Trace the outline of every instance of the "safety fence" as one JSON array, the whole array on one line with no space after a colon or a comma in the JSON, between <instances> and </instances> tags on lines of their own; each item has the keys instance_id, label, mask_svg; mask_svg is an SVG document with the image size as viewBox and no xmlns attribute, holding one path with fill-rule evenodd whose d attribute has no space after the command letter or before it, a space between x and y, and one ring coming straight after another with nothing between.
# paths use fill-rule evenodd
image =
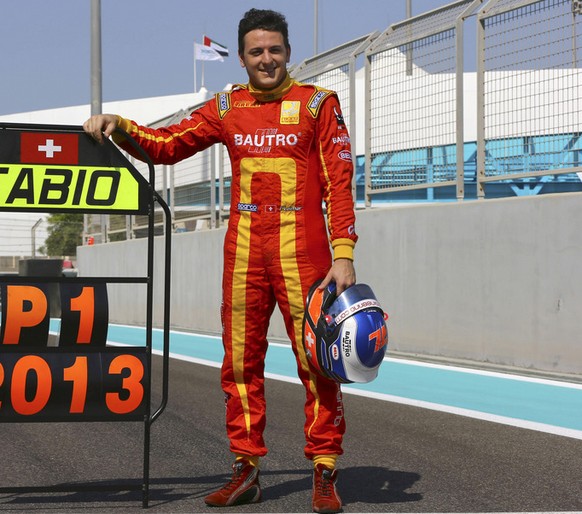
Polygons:
<instances>
[{"instance_id":1,"label":"safety fence","mask_svg":"<svg viewBox=\"0 0 582 514\"><path fill-rule=\"evenodd\" d=\"M476 199L540 193L582 190L581 100L580 95L581 63L578 48L582 42L582 2L575 0L460 0L395 24L380 32L372 33L305 60L289 70L295 79L337 91L351 136L355 170L354 186L358 209L392 201L427 201ZM228 155L222 146L215 146L173 166L157 166L156 188L170 205L174 232L220 227L229 216L231 172ZM85 231L96 242L128 239L145 235L145 220L135 216L87 217ZM170 125L202 105L194 105L156 122L153 126ZM144 166L134 161L136 168L146 170ZM163 232L160 213L158 231Z\"/></svg>"},{"instance_id":2,"label":"safety fence","mask_svg":"<svg viewBox=\"0 0 582 514\"><path fill-rule=\"evenodd\" d=\"M478 15L478 108L477 169L478 197L485 197L485 185L493 181L523 179L515 188L540 187L545 181L578 179L574 173L582 171L581 156L582 147L580 136L582 129L580 118L582 105L581 94L582 62L578 49L582 41L582 2L569 0L546 0L539 2L520 2L513 0L498 0L488 4Z\"/></svg>"}]
</instances>

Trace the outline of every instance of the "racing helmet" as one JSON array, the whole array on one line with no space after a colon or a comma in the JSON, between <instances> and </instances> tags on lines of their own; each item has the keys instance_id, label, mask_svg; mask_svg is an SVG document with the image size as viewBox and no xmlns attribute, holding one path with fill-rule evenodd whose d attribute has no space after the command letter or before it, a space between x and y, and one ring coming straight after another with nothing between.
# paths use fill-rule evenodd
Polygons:
<instances>
[{"instance_id":1,"label":"racing helmet","mask_svg":"<svg viewBox=\"0 0 582 514\"><path fill-rule=\"evenodd\" d=\"M303 323L303 342L309 362L318 373L340 383L366 383L375 379L387 349L388 337L385 314L370 287L365 284L356 284L346 289L338 296L333 282L322 290L317 288L323 280L319 280L311 287L307 297Z\"/></svg>"}]
</instances>

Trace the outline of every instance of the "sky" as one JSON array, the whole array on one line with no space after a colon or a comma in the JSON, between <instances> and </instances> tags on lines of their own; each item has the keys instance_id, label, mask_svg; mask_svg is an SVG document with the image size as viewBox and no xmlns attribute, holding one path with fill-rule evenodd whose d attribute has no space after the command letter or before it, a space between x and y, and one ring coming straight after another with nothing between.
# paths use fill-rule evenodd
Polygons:
<instances>
[{"instance_id":1,"label":"sky","mask_svg":"<svg viewBox=\"0 0 582 514\"><path fill-rule=\"evenodd\" d=\"M254 7L277 10L285 15L289 24L291 48L291 64L298 64L315 54L314 29L315 5L318 4L318 51L323 52L339 45L375 31L384 32L390 25L406 19L406 0L286 0L219 0L101 0L102 76L102 102L190 93L197 89L203 84L209 91L220 91L229 83L246 82L246 73L239 63L237 53L237 23L247 10ZM0 8L0 115L88 104L91 100L91 69L90 58L91 0L3 0ZM193 42L201 43L204 35L227 47L231 54L222 62L204 62L204 74L200 60L194 72ZM413 17L453 2L445 0L411 0Z\"/></svg>"}]
</instances>

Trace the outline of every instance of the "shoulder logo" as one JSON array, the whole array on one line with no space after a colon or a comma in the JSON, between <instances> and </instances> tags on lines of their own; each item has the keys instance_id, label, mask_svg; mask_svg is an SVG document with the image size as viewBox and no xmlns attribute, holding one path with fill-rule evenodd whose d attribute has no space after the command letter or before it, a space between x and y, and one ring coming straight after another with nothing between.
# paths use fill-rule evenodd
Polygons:
<instances>
[{"instance_id":1,"label":"shoulder logo","mask_svg":"<svg viewBox=\"0 0 582 514\"><path fill-rule=\"evenodd\" d=\"M327 97L332 94L332 91L317 88L309 100L307 106L308 111L312 114L313 117L317 117L318 114L323 101Z\"/></svg>"},{"instance_id":2,"label":"shoulder logo","mask_svg":"<svg viewBox=\"0 0 582 514\"><path fill-rule=\"evenodd\" d=\"M223 119L224 117L231 108L231 101L229 92L223 92L216 95L216 99L219 118Z\"/></svg>"}]
</instances>

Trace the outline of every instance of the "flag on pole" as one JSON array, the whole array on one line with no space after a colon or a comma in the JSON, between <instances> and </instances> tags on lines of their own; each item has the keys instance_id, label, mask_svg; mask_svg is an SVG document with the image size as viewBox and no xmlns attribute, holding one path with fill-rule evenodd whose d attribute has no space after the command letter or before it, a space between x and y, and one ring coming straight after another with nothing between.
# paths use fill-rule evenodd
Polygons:
<instances>
[{"instance_id":1,"label":"flag on pole","mask_svg":"<svg viewBox=\"0 0 582 514\"><path fill-rule=\"evenodd\" d=\"M211 47L204 45L194 43L194 56L196 60L207 61L224 61L223 56L216 50Z\"/></svg>"},{"instance_id":2,"label":"flag on pole","mask_svg":"<svg viewBox=\"0 0 582 514\"><path fill-rule=\"evenodd\" d=\"M229 52L227 48L223 45L213 40L206 36L204 36L203 40L203 44L208 47L212 48L217 51L220 55L224 57L228 57L229 56Z\"/></svg>"}]
</instances>

